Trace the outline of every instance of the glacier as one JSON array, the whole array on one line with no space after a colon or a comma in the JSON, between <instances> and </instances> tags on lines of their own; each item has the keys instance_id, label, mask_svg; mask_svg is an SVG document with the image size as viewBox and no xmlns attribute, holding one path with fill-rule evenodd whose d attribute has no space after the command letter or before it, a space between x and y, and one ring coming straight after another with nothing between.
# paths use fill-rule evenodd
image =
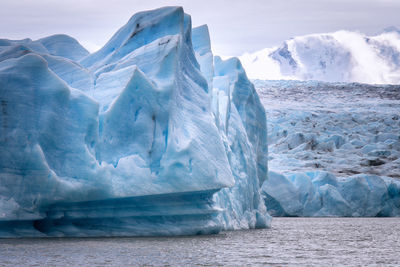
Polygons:
<instances>
[{"instance_id":1,"label":"glacier","mask_svg":"<svg viewBox=\"0 0 400 267\"><path fill-rule=\"evenodd\" d=\"M358 217L389 216L400 216L400 85L373 85L353 83L330 83L318 81L269 81L255 80L254 83L268 114L269 170L268 180L264 182L262 188L268 211L272 216L316 216L320 217L333 216Z\"/></svg>"},{"instance_id":2,"label":"glacier","mask_svg":"<svg viewBox=\"0 0 400 267\"><path fill-rule=\"evenodd\" d=\"M0 40L0 151L0 237L63 236L134 236L207 234L227 230L269 227L271 220L260 192L260 188L268 173L268 156L266 114L254 86L248 79L240 61L235 58L224 60L212 54L207 25L192 29L191 18L181 7L166 7L135 14L100 50L91 54L74 39L65 35L56 35L36 40Z\"/></svg>"},{"instance_id":3,"label":"glacier","mask_svg":"<svg viewBox=\"0 0 400 267\"><path fill-rule=\"evenodd\" d=\"M262 187L269 213L273 216L307 217L389 217L400 216L400 180L387 177L382 177L375 175L361 174L345 177L337 177L331 173L322 171L298 172L293 172L278 173L270 171L268 181L264 183Z\"/></svg>"},{"instance_id":4,"label":"glacier","mask_svg":"<svg viewBox=\"0 0 400 267\"><path fill-rule=\"evenodd\" d=\"M315 80L329 82L355 82L373 84L400 84L400 31L392 27L376 35L370 36L361 33L342 30L337 32L299 36L287 40L277 47L266 48L252 53L245 53L240 58L250 78L254 79L277 80L283 79L288 80Z\"/></svg>"}]
</instances>

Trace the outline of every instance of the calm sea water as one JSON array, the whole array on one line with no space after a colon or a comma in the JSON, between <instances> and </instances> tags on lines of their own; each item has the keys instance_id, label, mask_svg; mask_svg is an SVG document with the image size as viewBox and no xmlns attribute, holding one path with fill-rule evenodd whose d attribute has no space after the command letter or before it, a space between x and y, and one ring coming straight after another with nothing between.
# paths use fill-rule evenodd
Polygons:
<instances>
[{"instance_id":1,"label":"calm sea water","mask_svg":"<svg viewBox=\"0 0 400 267\"><path fill-rule=\"evenodd\" d=\"M375 265L400 266L400 218L274 218L272 229L224 232L218 235L206 236L150 238L79 238L57 239L0 239L0 266L76 266L80 265L113 266L139 265L146 266L180 266L184 265L217 266L245 266L270 265L274 266L301 265L333 266L342 265L356 266Z\"/></svg>"}]
</instances>

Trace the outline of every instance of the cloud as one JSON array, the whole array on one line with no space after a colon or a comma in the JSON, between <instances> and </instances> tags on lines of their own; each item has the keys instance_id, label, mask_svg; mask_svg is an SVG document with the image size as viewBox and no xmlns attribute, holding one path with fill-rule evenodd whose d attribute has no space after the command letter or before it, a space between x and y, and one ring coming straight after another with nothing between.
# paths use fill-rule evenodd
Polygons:
<instances>
[{"instance_id":1,"label":"cloud","mask_svg":"<svg viewBox=\"0 0 400 267\"><path fill-rule=\"evenodd\" d=\"M200 1L178 0L169 0L167 5L178 5L183 6L186 12L192 15L194 25L209 24L214 53L226 55L240 55L247 51L251 52L276 45L293 36L317 32L329 32L343 29L363 31L368 34L374 33L390 25L400 27L398 16L400 12L400 1L384 0L357 0L353 1L337 0L288 0L284 1L276 0L267 0L263 1L255 0L240 1L236 0L206 0ZM97 0L71 0L67 1L45 0L38 1L30 0L1 0L0 5L0 32L3 38L17 39L30 37L34 39L57 33L66 33L76 38L81 42L101 47L112 35L121 26L136 12L155 8L165 5L166 1L154 0L141 1L135 0L119 0L115 1Z\"/></svg>"}]
</instances>

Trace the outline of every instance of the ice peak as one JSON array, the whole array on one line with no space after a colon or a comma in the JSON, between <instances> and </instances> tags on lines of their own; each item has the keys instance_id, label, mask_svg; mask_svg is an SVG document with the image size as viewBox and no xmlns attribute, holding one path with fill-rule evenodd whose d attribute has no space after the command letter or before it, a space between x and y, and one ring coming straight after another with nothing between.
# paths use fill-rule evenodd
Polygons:
<instances>
[{"instance_id":1,"label":"ice peak","mask_svg":"<svg viewBox=\"0 0 400 267\"><path fill-rule=\"evenodd\" d=\"M194 48L195 51L201 55L203 55L209 52L211 52L211 44L209 30L207 25L202 25L192 29L192 36Z\"/></svg>"},{"instance_id":2,"label":"ice peak","mask_svg":"<svg viewBox=\"0 0 400 267\"><path fill-rule=\"evenodd\" d=\"M95 68L101 65L113 63L117 61L136 49L144 46L162 37L169 35L183 34L184 26L184 13L182 7L166 7L138 13L132 16L126 24L118 30L106 44L98 51L83 59L81 63L85 66Z\"/></svg>"}]
</instances>

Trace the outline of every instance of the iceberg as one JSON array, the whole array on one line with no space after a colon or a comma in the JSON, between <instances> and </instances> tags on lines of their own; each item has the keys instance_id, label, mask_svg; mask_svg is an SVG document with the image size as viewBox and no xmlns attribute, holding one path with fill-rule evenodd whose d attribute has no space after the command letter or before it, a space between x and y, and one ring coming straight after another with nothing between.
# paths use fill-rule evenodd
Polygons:
<instances>
[{"instance_id":1,"label":"iceberg","mask_svg":"<svg viewBox=\"0 0 400 267\"><path fill-rule=\"evenodd\" d=\"M131 236L209 234L224 230L268 227L271 221L259 190L267 175L267 136L265 112L253 84L249 81L239 60L234 58L224 61L212 55L207 25L192 29L191 18L179 7L167 7L137 13L97 52L90 54L73 38L63 35L56 35L37 40L0 40L0 99L1 103L0 124L0 237L53 236Z\"/></svg>"}]
</instances>

